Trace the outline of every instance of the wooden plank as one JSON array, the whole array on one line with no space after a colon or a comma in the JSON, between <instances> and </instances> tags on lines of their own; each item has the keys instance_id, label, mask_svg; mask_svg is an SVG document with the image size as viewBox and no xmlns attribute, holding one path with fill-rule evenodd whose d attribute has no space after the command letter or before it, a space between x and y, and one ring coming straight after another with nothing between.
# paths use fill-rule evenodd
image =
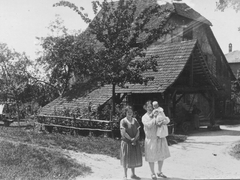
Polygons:
<instances>
[{"instance_id":1,"label":"wooden plank","mask_svg":"<svg viewBox=\"0 0 240 180\"><path fill-rule=\"evenodd\" d=\"M100 122L111 123L111 121L102 120L98 120L94 119L93 120L89 119L82 118L84 119L78 118L69 117L59 116L54 116L44 115L40 115L36 117L50 118L54 118L65 119L75 120L82 121L97 122Z\"/></svg>"},{"instance_id":2,"label":"wooden plank","mask_svg":"<svg viewBox=\"0 0 240 180\"><path fill-rule=\"evenodd\" d=\"M83 130L96 131L111 132L111 130L98 129L86 128L79 128L71 126L67 126L52 124L38 123L34 123L37 124L38 124L46 126L60 127L70 129Z\"/></svg>"}]
</instances>

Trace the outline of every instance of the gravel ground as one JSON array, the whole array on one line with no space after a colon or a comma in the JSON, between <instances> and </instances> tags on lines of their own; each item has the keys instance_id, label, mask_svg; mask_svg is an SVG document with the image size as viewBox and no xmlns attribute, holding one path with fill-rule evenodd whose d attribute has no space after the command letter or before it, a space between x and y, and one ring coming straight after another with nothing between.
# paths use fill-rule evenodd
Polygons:
<instances>
[{"instance_id":1,"label":"gravel ground","mask_svg":"<svg viewBox=\"0 0 240 180\"><path fill-rule=\"evenodd\" d=\"M185 142L170 146L171 157L164 162L163 171L169 178L175 180L196 179L240 179L240 161L231 156L229 153L236 142L240 140L240 125L221 125L219 131L208 131L204 126L198 131L190 134ZM122 179L123 175L123 169L120 165L120 161L114 158L102 155L95 155L83 153L79 153L72 151L67 152L79 162L84 163L92 168L92 173L85 177L77 178L77 180L84 179ZM148 164L143 159L143 166L139 168L136 168L136 174L144 180L150 180L150 170ZM129 174L130 176L130 169Z\"/></svg>"}]
</instances>

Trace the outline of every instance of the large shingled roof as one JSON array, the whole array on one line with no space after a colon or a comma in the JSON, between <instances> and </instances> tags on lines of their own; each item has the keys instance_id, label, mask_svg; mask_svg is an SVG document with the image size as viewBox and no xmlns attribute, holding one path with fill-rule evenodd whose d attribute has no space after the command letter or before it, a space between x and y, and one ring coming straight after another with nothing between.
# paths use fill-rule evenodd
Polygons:
<instances>
[{"instance_id":1,"label":"large shingled roof","mask_svg":"<svg viewBox=\"0 0 240 180\"><path fill-rule=\"evenodd\" d=\"M168 43L161 45L155 45L151 47L148 48L146 56L150 56L154 55L158 56L157 60L158 66L158 70L157 72L151 71L144 73L144 76L149 77L154 77L154 81L149 81L146 85L136 84L132 84L126 85L129 87L127 88L116 88L116 92L119 93L129 93L127 92L136 93L156 93L163 92L171 85L172 85L177 78L178 77L185 66L197 42L196 40L191 40L193 41L184 41L176 43Z\"/></svg>"},{"instance_id":2,"label":"large shingled roof","mask_svg":"<svg viewBox=\"0 0 240 180\"><path fill-rule=\"evenodd\" d=\"M142 84L127 84L128 88L124 88L116 87L116 93L156 93L163 92L175 82L178 78L189 60L189 59L195 48L197 48L197 40L190 41L184 41L176 43L171 43L156 45L154 45L148 48L146 56L157 55L158 68L158 72L150 71L144 73L144 76L149 77L154 77L154 81L149 81L146 85ZM42 109L41 114L54 114L55 109L63 109L66 107L72 109L77 108L82 108L87 107L90 101L94 105L101 105L105 103L110 99L112 94L111 91L111 85L107 85L100 87L92 86L88 92L86 93L87 88L83 86L78 86L74 88L70 91L64 96L58 98L47 105Z\"/></svg>"},{"instance_id":3,"label":"large shingled roof","mask_svg":"<svg viewBox=\"0 0 240 180\"><path fill-rule=\"evenodd\" d=\"M188 41L176 43L172 43L159 45L155 45L148 48L147 53L148 56L153 55L158 55L158 72L146 72L144 75L148 77L154 77L154 80L147 83L147 85L133 84L135 85L128 85L128 88L116 88L116 93L124 93L128 92L137 93L152 93L163 92L170 86L174 83L184 68L192 52L196 46L197 42L196 39L192 41ZM87 107L90 101L94 105L101 105L108 101L111 97L111 85L105 85L104 87L96 88L91 87L90 90L87 90L88 93L81 93L86 91L85 87L79 86L72 90L62 97L60 97L43 107L40 114L53 114L56 109L61 109L68 108L73 109L77 107L80 108ZM210 21L209 21L190 7L184 3L169 3L163 6L174 10L171 12L179 15L208 25L212 25ZM154 3L158 3L159 0L138 0L138 7L140 11L150 5ZM154 20L150 21L150 25L154 26L157 22Z\"/></svg>"}]
</instances>

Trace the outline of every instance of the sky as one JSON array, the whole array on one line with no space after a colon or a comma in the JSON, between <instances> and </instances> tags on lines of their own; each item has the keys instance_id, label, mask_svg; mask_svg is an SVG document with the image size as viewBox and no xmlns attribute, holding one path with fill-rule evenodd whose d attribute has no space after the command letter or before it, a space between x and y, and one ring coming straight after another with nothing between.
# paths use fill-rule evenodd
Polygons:
<instances>
[{"instance_id":1,"label":"sky","mask_svg":"<svg viewBox=\"0 0 240 180\"><path fill-rule=\"evenodd\" d=\"M47 28L49 24L55 20L57 13L64 21L64 26L71 31L83 30L88 26L81 19L79 15L68 8L64 7L53 7L53 4L58 2L61 0L0 0L0 43L5 43L10 47L21 53L24 52L33 60L37 57L36 53L39 49L39 42L35 37L46 37L51 31ZM240 12L238 13L231 9L228 9L223 12L216 11L216 0L182 0L206 18L213 24L212 29L215 36L224 54L228 53L228 46L231 42L233 46L233 50L240 50L240 31L238 31L238 27L240 27ZM92 17L93 17L91 6L91 0L68 0L74 3L78 6L84 7L86 12ZM163 1L172 1L170 0L160 0Z\"/></svg>"}]
</instances>

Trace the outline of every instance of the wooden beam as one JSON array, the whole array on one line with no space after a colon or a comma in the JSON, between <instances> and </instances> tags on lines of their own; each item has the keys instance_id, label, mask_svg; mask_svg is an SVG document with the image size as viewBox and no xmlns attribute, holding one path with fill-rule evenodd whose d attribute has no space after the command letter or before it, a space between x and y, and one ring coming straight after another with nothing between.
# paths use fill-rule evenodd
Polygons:
<instances>
[{"instance_id":1,"label":"wooden beam","mask_svg":"<svg viewBox=\"0 0 240 180\"><path fill-rule=\"evenodd\" d=\"M113 131L111 130L101 129L87 128L82 128L70 126L67 126L55 124L49 123L51 124L41 123L37 123L37 122L34 124L38 124L46 126L58 127L63 128L69 129L82 130L98 131L109 132Z\"/></svg>"},{"instance_id":2,"label":"wooden beam","mask_svg":"<svg viewBox=\"0 0 240 180\"><path fill-rule=\"evenodd\" d=\"M185 94L182 94L176 101L176 105L178 103Z\"/></svg>"},{"instance_id":3,"label":"wooden beam","mask_svg":"<svg viewBox=\"0 0 240 180\"><path fill-rule=\"evenodd\" d=\"M169 93L166 93L165 91L164 96L165 102L167 105L167 115L168 117L172 117L172 115L170 109L170 97Z\"/></svg>"},{"instance_id":4,"label":"wooden beam","mask_svg":"<svg viewBox=\"0 0 240 180\"><path fill-rule=\"evenodd\" d=\"M174 91L171 96L172 99L176 94L177 92L177 90L174 90Z\"/></svg>"},{"instance_id":5,"label":"wooden beam","mask_svg":"<svg viewBox=\"0 0 240 180\"><path fill-rule=\"evenodd\" d=\"M212 90L212 87L208 86L206 87L172 87L169 89L173 90L177 90L179 92L189 92L187 93L192 92L196 92L205 91Z\"/></svg>"},{"instance_id":6,"label":"wooden beam","mask_svg":"<svg viewBox=\"0 0 240 180\"><path fill-rule=\"evenodd\" d=\"M209 102L212 100L208 97L202 92L201 91L201 95Z\"/></svg>"},{"instance_id":7,"label":"wooden beam","mask_svg":"<svg viewBox=\"0 0 240 180\"><path fill-rule=\"evenodd\" d=\"M193 65L194 57L194 53L192 53L191 60L191 65L190 78L190 85L192 88L193 84Z\"/></svg>"},{"instance_id":8,"label":"wooden beam","mask_svg":"<svg viewBox=\"0 0 240 180\"><path fill-rule=\"evenodd\" d=\"M80 118L68 117L62 116L48 115L38 115L35 117L40 118L49 118L64 119L68 120L83 121L96 122L100 122L111 123L111 121L102 120L92 119Z\"/></svg>"},{"instance_id":9,"label":"wooden beam","mask_svg":"<svg viewBox=\"0 0 240 180\"><path fill-rule=\"evenodd\" d=\"M211 113L212 111L210 119L210 123L212 126L215 125L215 96L213 92L211 95Z\"/></svg>"},{"instance_id":10,"label":"wooden beam","mask_svg":"<svg viewBox=\"0 0 240 180\"><path fill-rule=\"evenodd\" d=\"M176 98L176 94L174 94L174 96L172 98L173 106L172 111L172 115L174 124L175 124L176 112L176 103L177 105Z\"/></svg>"}]
</instances>

